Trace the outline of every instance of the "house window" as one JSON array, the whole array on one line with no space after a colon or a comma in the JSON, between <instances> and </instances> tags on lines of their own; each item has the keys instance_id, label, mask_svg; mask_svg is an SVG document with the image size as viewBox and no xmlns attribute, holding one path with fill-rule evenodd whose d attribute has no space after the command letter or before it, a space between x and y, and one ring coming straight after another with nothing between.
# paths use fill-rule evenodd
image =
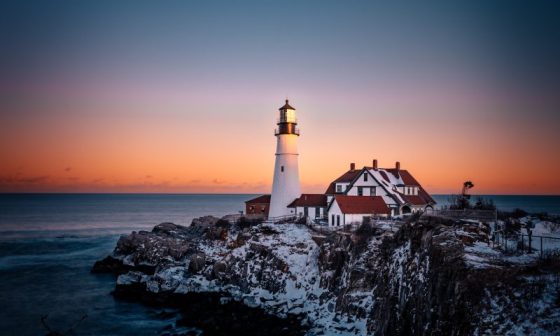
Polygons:
<instances>
[{"instance_id":1,"label":"house window","mask_svg":"<svg viewBox=\"0 0 560 336\"><path fill-rule=\"evenodd\" d=\"M336 192L340 193L341 191L342 193L342 185L337 185L336 188Z\"/></svg>"},{"instance_id":2,"label":"house window","mask_svg":"<svg viewBox=\"0 0 560 336\"><path fill-rule=\"evenodd\" d=\"M375 196L376 194L376 189L375 187L371 187L370 190L370 194L371 196Z\"/></svg>"},{"instance_id":3,"label":"house window","mask_svg":"<svg viewBox=\"0 0 560 336\"><path fill-rule=\"evenodd\" d=\"M364 173L364 180L363 178L364 182L366 182L368 181L368 173Z\"/></svg>"},{"instance_id":4,"label":"house window","mask_svg":"<svg viewBox=\"0 0 560 336\"><path fill-rule=\"evenodd\" d=\"M284 166L281 166L281 172L284 172Z\"/></svg>"},{"instance_id":5,"label":"house window","mask_svg":"<svg viewBox=\"0 0 560 336\"><path fill-rule=\"evenodd\" d=\"M357 190L358 192L358 196L363 196L363 187L358 187Z\"/></svg>"},{"instance_id":6,"label":"house window","mask_svg":"<svg viewBox=\"0 0 560 336\"><path fill-rule=\"evenodd\" d=\"M255 210L254 209L254 206L250 206L249 209L251 211Z\"/></svg>"},{"instance_id":7,"label":"house window","mask_svg":"<svg viewBox=\"0 0 560 336\"><path fill-rule=\"evenodd\" d=\"M331 221L333 227L335 224L335 216L333 213L331 216Z\"/></svg>"},{"instance_id":8,"label":"house window","mask_svg":"<svg viewBox=\"0 0 560 336\"><path fill-rule=\"evenodd\" d=\"M336 216L337 222L337 226L340 226L340 215L338 215Z\"/></svg>"},{"instance_id":9,"label":"house window","mask_svg":"<svg viewBox=\"0 0 560 336\"><path fill-rule=\"evenodd\" d=\"M265 212L265 208L263 205L261 208L261 212L264 213Z\"/></svg>"}]
</instances>

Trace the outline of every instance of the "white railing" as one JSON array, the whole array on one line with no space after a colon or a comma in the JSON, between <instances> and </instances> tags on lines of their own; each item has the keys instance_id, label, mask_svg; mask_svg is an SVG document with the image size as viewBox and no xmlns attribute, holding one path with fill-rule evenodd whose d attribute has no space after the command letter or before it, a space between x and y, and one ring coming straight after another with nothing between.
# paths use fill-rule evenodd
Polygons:
<instances>
[{"instance_id":1,"label":"white railing","mask_svg":"<svg viewBox=\"0 0 560 336\"><path fill-rule=\"evenodd\" d=\"M282 223L286 222L290 220L297 220L298 217L295 215L282 215L284 216L269 217L263 222L268 223Z\"/></svg>"}]
</instances>

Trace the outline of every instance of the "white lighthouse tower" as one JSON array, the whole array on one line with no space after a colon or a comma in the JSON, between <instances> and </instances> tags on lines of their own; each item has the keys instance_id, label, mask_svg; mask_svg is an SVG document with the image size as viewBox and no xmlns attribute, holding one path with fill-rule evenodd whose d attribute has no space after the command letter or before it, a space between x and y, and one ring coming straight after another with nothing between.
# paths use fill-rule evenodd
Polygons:
<instances>
[{"instance_id":1,"label":"white lighthouse tower","mask_svg":"<svg viewBox=\"0 0 560 336\"><path fill-rule=\"evenodd\" d=\"M299 136L299 130L297 127L297 122L295 108L289 105L287 98L285 104L279 110L279 118L277 122L278 127L275 131L275 135L277 139L276 157L272 190L270 203L269 218L272 218L291 214L287 206L293 201L300 196L300 188L298 160L297 140Z\"/></svg>"}]
</instances>

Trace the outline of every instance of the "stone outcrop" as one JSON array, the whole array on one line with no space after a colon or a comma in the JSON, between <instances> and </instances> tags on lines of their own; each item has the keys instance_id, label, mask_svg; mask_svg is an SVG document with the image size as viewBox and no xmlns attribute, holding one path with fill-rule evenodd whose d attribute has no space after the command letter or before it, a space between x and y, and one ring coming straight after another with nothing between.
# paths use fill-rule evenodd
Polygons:
<instances>
[{"instance_id":1,"label":"stone outcrop","mask_svg":"<svg viewBox=\"0 0 560 336\"><path fill-rule=\"evenodd\" d=\"M336 232L324 235L297 224L241 226L232 223L228 220L208 216L195 220L189 228L164 222L149 232L140 232L121 237L112 255L96 263L93 270L119 274L114 292L117 297L132 298L146 303L178 307L195 317L203 309L223 311L225 317L243 311L245 315L237 317L243 324L231 322L251 334L274 334L274 330L292 334L387 335L460 335L504 333L505 327L531 329L534 334L552 334L560 328L559 290L550 279L558 279L558 265L550 262L546 268L534 257L505 256L491 247L489 226L481 223L462 223L430 217L416 218L408 222L381 221L352 233ZM224 332L225 324L186 318L184 322L200 327L210 333L218 323ZM262 314L263 325L250 318L246 314ZM531 308L538 306L538 320L531 322ZM507 310L511 318L502 317Z\"/></svg>"}]
</instances>

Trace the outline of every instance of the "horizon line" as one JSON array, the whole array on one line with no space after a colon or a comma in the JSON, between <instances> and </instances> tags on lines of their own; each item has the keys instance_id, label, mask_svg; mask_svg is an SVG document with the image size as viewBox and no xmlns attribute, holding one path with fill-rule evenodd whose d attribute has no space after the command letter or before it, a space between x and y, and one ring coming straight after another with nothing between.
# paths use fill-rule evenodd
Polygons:
<instances>
[{"instance_id":1,"label":"horizon line","mask_svg":"<svg viewBox=\"0 0 560 336\"><path fill-rule=\"evenodd\" d=\"M142 195L265 195L270 193L196 193L198 192L190 193L180 193L158 192L78 192L58 192L55 191L51 192L0 192L0 195L72 195ZM483 194L470 194L471 197L482 196L545 196L560 197L560 194L514 194L504 193L506 194L490 193L486 194L482 193ZM461 195L457 193L434 193L433 196L444 196ZM306 193L309 194L323 194L321 193Z\"/></svg>"}]
</instances>

